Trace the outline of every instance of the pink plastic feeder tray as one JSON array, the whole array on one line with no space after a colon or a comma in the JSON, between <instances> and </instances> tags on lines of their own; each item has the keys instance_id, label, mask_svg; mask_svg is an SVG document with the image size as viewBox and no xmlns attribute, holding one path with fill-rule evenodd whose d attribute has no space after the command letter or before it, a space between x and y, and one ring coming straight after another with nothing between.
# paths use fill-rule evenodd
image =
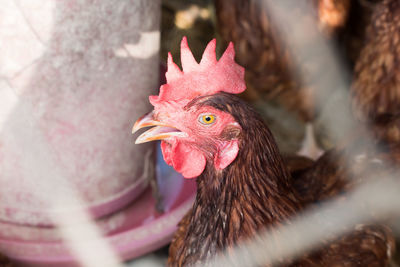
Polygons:
<instances>
[{"instance_id":1,"label":"pink plastic feeder tray","mask_svg":"<svg viewBox=\"0 0 400 267\"><path fill-rule=\"evenodd\" d=\"M157 163L157 176L165 210L162 215L155 210L155 203L150 187L131 204L122 210L111 215L96 220L96 224L103 232L107 241L124 260L135 258L165 245L170 241L178 223L185 214L191 208L195 195L196 185L193 179L185 179L164 163L159 153ZM0 223L0 250L13 260L24 266L79 266L67 247L61 241L56 228L46 227L41 228L29 226Z\"/></svg>"}]
</instances>

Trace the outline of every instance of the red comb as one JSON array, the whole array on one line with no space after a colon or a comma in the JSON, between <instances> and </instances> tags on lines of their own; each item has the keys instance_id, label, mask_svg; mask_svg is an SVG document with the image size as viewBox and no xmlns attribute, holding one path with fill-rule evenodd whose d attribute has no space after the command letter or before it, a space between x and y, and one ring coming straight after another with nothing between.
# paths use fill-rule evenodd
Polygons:
<instances>
[{"instance_id":1,"label":"red comb","mask_svg":"<svg viewBox=\"0 0 400 267\"><path fill-rule=\"evenodd\" d=\"M197 63L188 45L186 37L183 37L181 44L181 60L183 71L174 63L170 52L168 55L168 69L166 76L167 83L160 87L160 92L158 96L150 96L150 101L153 105L165 101L175 101L185 99L192 99L201 95L210 95L219 92L225 92L235 94L243 92L246 88L244 80L244 68L237 64L234 60L235 53L233 43L230 43L221 58L217 62L215 50L216 44L216 39L211 40L207 46L202 56L201 62Z\"/></svg>"}]
</instances>

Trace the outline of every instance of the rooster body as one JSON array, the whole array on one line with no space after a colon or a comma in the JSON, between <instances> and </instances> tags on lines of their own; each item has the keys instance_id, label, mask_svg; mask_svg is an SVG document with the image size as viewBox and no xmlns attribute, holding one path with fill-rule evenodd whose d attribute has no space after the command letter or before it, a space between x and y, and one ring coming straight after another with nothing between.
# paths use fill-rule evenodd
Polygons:
<instances>
[{"instance_id":1,"label":"rooster body","mask_svg":"<svg viewBox=\"0 0 400 267\"><path fill-rule=\"evenodd\" d=\"M339 151L332 150L319 160L299 173L296 177L292 177L277 148L272 135L257 113L236 97L228 94L218 94L207 98L203 103L201 98L197 100L202 106L207 105L231 113L244 130L240 138L239 153L235 161L222 171L215 171L212 162L208 162L205 170L197 179L198 189L196 199L192 209L181 222L170 247L168 266L189 266L206 261L225 249L233 246L242 240L256 236L257 232L285 223L307 206L318 203L354 187L361 180L349 181L350 174L345 171L343 160L347 158ZM290 266L386 266L395 244L390 231L385 227L359 225L347 236L325 245L323 249L297 260L282 260L281 265ZM373 161L380 162L369 155L364 161L353 167L354 171L361 169L366 172L372 170L364 167ZM350 158L355 159L366 151L363 150ZM357 177L363 177L359 172ZM291 173L299 172L298 169Z\"/></svg>"},{"instance_id":2,"label":"rooster body","mask_svg":"<svg viewBox=\"0 0 400 267\"><path fill-rule=\"evenodd\" d=\"M231 248L248 238L256 237L258 231L268 229L287 223L307 206L344 191L348 183L342 171L330 176L323 175L323 165L327 164L334 170L338 170L338 160L323 160L313 163L307 160L304 168L287 166L280 154L273 137L268 128L256 112L234 94L245 91L244 70L234 62L234 47L230 44L219 62L215 58L215 40L209 43L199 64L193 59L184 37L181 46L181 56L183 72L174 64L170 55L168 62L167 83L161 87L159 95L149 97L155 109L137 121L134 126L133 132L144 127L155 126L138 137L136 143L161 140L164 159L186 178L196 178L198 186L196 199L192 208L180 223L170 247L168 266L192 266L196 264L204 264L218 254ZM296 259L281 259L280 266L386 266L394 246L390 231L382 226L357 226L348 236L342 237L332 242L325 242L323 248ZM299 161L291 161L298 165ZM332 185L325 188L324 184Z\"/></svg>"}]
</instances>

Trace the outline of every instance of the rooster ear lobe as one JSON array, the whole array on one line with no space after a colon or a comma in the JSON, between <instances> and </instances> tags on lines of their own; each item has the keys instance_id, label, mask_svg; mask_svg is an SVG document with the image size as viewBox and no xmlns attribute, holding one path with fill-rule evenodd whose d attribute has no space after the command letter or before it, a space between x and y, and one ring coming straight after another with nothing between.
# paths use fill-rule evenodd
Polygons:
<instances>
[{"instance_id":1,"label":"rooster ear lobe","mask_svg":"<svg viewBox=\"0 0 400 267\"><path fill-rule=\"evenodd\" d=\"M228 141L224 141L221 146L220 145L217 153L214 159L214 162L216 169L221 170L225 168L231 164L237 156L239 149L239 147L238 140L232 140Z\"/></svg>"}]
</instances>

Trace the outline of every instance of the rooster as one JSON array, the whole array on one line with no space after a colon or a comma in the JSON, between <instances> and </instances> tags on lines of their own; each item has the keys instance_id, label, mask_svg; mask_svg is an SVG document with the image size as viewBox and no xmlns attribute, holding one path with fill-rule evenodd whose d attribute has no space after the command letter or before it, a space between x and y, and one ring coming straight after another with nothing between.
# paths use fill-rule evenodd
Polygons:
<instances>
[{"instance_id":1,"label":"rooster","mask_svg":"<svg viewBox=\"0 0 400 267\"><path fill-rule=\"evenodd\" d=\"M190 266L207 261L224 250L234 246L244 239L254 237L259 230L266 229L288 222L308 205L325 198L316 196L312 201L301 195L313 192L309 185L302 184L300 179L293 179L290 172L279 152L273 136L258 114L236 95L247 89L244 80L244 69L234 61L234 50L232 42L218 61L215 52L216 41L212 40L207 46L200 63L196 62L188 46L186 38L182 38L181 47L181 60L183 71L174 63L171 55L168 56L168 70L166 74L167 83L161 86L159 95L148 98L155 109L137 120L133 128L133 132L145 127L154 127L141 134L136 140L136 144L161 139L161 147L165 161L186 178L197 178L197 194L193 207L181 221L170 246L168 266ZM394 246L390 231L382 226L363 226L353 230L351 234L326 245L320 250L296 259L282 259L280 264L286 266L384 266L388 264L390 254ZM307 179L308 170L301 171L294 169L304 177L304 181L319 186L327 180L317 175ZM313 164L307 163L313 175ZM328 189L326 195L333 191ZM339 191L336 185L333 190Z\"/></svg>"}]
</instances>

